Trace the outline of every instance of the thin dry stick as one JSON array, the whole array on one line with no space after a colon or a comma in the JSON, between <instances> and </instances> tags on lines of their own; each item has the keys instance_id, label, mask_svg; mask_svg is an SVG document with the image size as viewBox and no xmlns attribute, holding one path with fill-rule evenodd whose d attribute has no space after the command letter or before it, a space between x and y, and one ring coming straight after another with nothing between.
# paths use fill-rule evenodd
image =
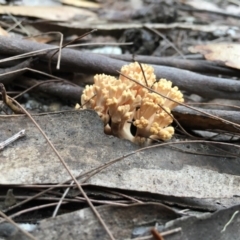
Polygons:
<instances>
[{"instance_id":1,"label":"thin dry stick","mask_svg":"<svg viewBox=\"0 0 240 240\"><path fill-rule=\"evenodd\" d=\"M54 202L56 203L51 203L45 204L38 206L33 207L26 209L23 210L15 213L9 216L10 219L21 216L23 214L27 213L41 209L55 206L59 204L58 202ZM118 202L108 201L95 200L91 199L91 201L97 204L103 204L113 206L123 206L125 207L129 205L127 204L122 203ZM76 200L71 199L70 202L79 203L80 201L82 202L86 202L86 199L84 198L76 197ZM66 199L66 201L64 201L60 204L65 204L69 203L69 199ZM7 220L3 218L1 219L0 217L0 224L5 221ZM46 198L37 198L40 200L46 200ZM56 200L53 198L49 200Z\"/></svg>"},{"instance_id":2,"label":"thin dry stick","mask_svg":"<svg viewBox=\"0 0 240 240\"><path fill-rule=\"evenodd\" d=\"M133 43L134 42L124 43L88 43L70 44L70 43L78 40L82 38L95 31L96 30L93 30L75 39L69 43L64 45L63 47L62 43L63 45L63 34L60 32L47 32L40 34L32 36L23 39L38 37L39 36L40 36L48 34L59 34L60 36L60 38L59 47L54 47L47 50L53 50L58 49L59 52L58 57L56 69L60 69L60 64L62 52L62 49L66 47L69 48L79 47L84 46L101 46L105 45L112 46L119 46L119 45L123 46L128 45L132 45ZM52 58L54 56L53 54Z\"/></svg>"},{"instance_id":3,"label":"thin dry stick","mask_svg":"<svg viewBox=\"0 0 240 240\"><path fill-rule=\"evenodd\" d=\"M65 47L70 48L85 46L107 46L105 45L110 46L124 46L133 45L133 42L127 42L123 43L115 42L116 43L112 42L106 42L102 43L83 43L75 44L71 44Z\"/></svg>"},{"instance_id":4,"label":"thin dry stick","mask_svg":"<svg viewBox=\"0 0 240 240\"><path fill-rule=\"evenodd\" d=\"M123 203L122 202L118 202L103 200L98 200L90 199L93 203L100 204L115 206L127 206L131 203L127 202ZM82 201L80 202L86 202L86 199L81 197L76 197L74 198Z\"/></svg>"},{"instance_id":5,"label":"thin dry stick","mask_svg":"<svg viewBox=\"0 0 240 240\"><path fill-rule=\"evenodd\" d=\"M239 212L240 211L235 211L230 219L226 224L222 230L221 229L221 233L223 233L229 225L230 225L234 218Z\"/></svg>"},{"instance_id":6,"label":"thin dry stick","mask_svg":"<svg viewBox=\"0 0 240 240\"><path fill-rule=\"evenodd\" d=\"M162 236L166 236L172 234L182 231L182 228L180 227L178 228L173 229L166 231L162 232L161 234Z\"/></svg>"},{"instance_id":7,"label":"thin dry stick","mask_svg":"<svg viewBox=\"0 0 240 240\"><path fill-rule=\"evenodd\" d=\"M23 22L18 20L10 13L8 11L7 14L15 23L14 29L15 27L19 26L23 32L29 36L30 34L26 28L22 26L24 25L20 24ZM12 31L13 29L14 28L11 29Z\"/></svg>"},{"instance_id":8,"label":"thin dry stick","mask_svg":"<svg viewBox=\"0 0 240 240\"><path fill-rule=\"evenodd\" d=\"M178 48L165 36L160 32L153 28L147 27L149 26L144 26L145 28L153 32L157 35L159 36L167 42L168 42L171 47L184 59L186 59L186 58Z\"/></svg>"},{"instance_id":9,"label":"thin dry stick","mask_svg":"<svg viewBox=\"0 0 240 240\"><path fill-rule=\"evenodd\" d=\"M98 30L96 29L94 29L80 36L73 40L68 43L67 43L62 46L62 42L61 41L60 49L56 50L51 56L49 60L49 69L50 73L52 73L51 66L51 62L56 53L58 53L58 51L60 56L60 51L62 49L69 45L70 44L75 42L80 39L81 39L90 34Z\"/></svg>"},{"instance_id":10,"label":"thin dry stick","mask_svg":"<svg viewBox=\"0 0 240 240\"><path fill-rule=\"evenodd\" d=\"M0 210L0 215L4 218L10 223L11 223L16 227L25 235L31 239L33 240L37 240L33 235L19 227L12 219L7 216L1 211Z\"/></svg>"},{"instance_id":11,"label":"thin dry stick","mask_svg":"<svg viewBox=\"0 0 240 240\"><path fill-rule=\"evenodd\" d=\"M63 46L62 47L63 41L63 34L60 32L59 31L60 36L61 36L59 45L59 49L56 51L59 52L58 57L58 59L56 69L60 69L61 54ZM53 56L55 55L54 53Z\"/></svg>"},{"instance_id":12,"label":"thin dry stick","mask_svg":"<svg viewBox=\"0 0 240 240\"><path fill-rule=\"evenodd\" d=\"M56 201L56 205L60 199L61 198L55 197L41 197L39 198L38 199L38 200L49 201ZM77 199L71 199L67 198L66 200L65 198L65 202L69 203L73 202L76 203L80 203L80 201ZM28 195L23 195L19 196L15 196L16 199L19 200L25 199L30 196ZM4 200L7 198L4 196L0 196L1 201L2 200ZM57 196L57 193L55 192L52 193L50 191L49 194L51 193L53 195L56 194ZM81 202L85 202L87 201L83 198L81 200L83 199L85 201L81 201ZM10 215L9 217L11 217Z\"/></svg>"},{"instance_id":13,"label":"thin dry stick","mask_svg":"<svg viewBox=\"0 0 240 240\"><path fill-rule=\"evenodd\" d=\"M53 207L59 204L58 202L54 202L56 203L52 203L44 204L39 206L33 207L26 209L23 210L13 214L8 217L11 219L18 217L23 214L24 214L41 209L51 207ZM128 206L127 204L117 203L105 201L90 200L98 204L107 204L111 206ZM65 204L69 203L66 201L64 201L60 204ZM5 221L4 218L2 221L0 218L0 223L1 223ZM85 198L81 198L85 200L80 202L86 202L86 200ZM78 201L79 203L79 200Z\"/></svg>"},{"instance_id":14,"label":"thin dry stick","mask_svg":"<svg viewBox=\"0 0 240 240\"><path fill-rule=\"evenodd\" d=\"M11 215L9 215L9 218L14 218L26 213L30 213L29 212L44 208L51 207L55 206L59 204L59 202L55 202L53 203L43 204L43 205L32 207L15 213ZM99 204L103 204L113 206L129 206L127 205L129 204L125 203L110 201L99 200L89 199L94 203ZM86 202L86 199L82 197L75 197L75 199L66 199L60 204L66 204L70 202L77 203ZM37 198L40 200L47 200L52 201L54 200L59 201L59 199L57 198ZM5 219L1 219L0 217L0 224L6 221ZM17 197L17 199L20 199L24 197L22 197Z\"/></svg>"},{"instance_id":15,"label":"thin dry stick","mask_svg":"<svg viewBox=\"0 0 240 240\"><path fill-rule=\"evenodd\" d=\"M98 94L94 94L93 96L86 101L83 105L80 103L81 104L79 109L78 106L74 108L77 110L78 110L82 109L84 105L88 104L91 100L92 99Z\"/></svg>"},{"instance_id":16,"label":"thin dry stick","mask_svg":"<svg viewBox=\"0 0 240 240\"><path fill-rule=\"evenodd\" d=\"M55 34L59 35L60 36L60 40L58 50L59 51L57 63L56 69L60 69L61 54L62 50L63 38L63 34L61 32L51 31L52 32L47 32L40 34L28 37L28 38L32 38L44 35Z\"/></svg>"},{"instance_id":17,"label":"thin dry stick","mask_svg":"<svg viewBox=\"0 0 240 240\"><path fill-rule=\"evenodd\" d=\"M0 151L2 150L7 146L18 139L24 136L25 136L25 130L22 130L20 131L11 137L4 141L0 143Z\"/></svg>"},{"instance_id":18,"label":"thin dry stick","mask_svg":"<svg viewBox=\"0 0 240 240\"><path fill-rule=\"evenodd\" d=\"M120 196L121 196L125 198L133 201L139 203L143 203L143 202L137 199L132 197L125 194L114 191L108 190L103 190L106 192Z\"/></svg>"},{"instance_id":19,"label":"thin dry stick","mask_svg":"<svg viewBox=\"0 0 240 240\"><path fill-rule=\"evenodd\" d=\"M52 217L56 217L56 216L61 205L64 199L68 193L70 189L70 187L66 188L68 189L65 189L64 193L58 203L53 213ZM72 186L74 182L73 180L70 184Z\"/></svg>"},{"instance_id":20,"label":"thin dry stick","mask_svg":"<svg viewBox=\"0 0 240 240\"><path fill-rule=\"evenodd\" d=\"M48 184L44 185L46 184L37 185L33 184L29 185L27 184L21 185L23 184L19 184L14 186L24 188L30 188L35 190L35 188L48 188L50 185ZM69 186L69 184L52 184L51 183L51 187L60 188L68 188Z\"/></svg>"},{"instance_id":21,"label":"thin dry stick","mask_svg":"<svg viewBox=\"0 0 240 240\"><path fill-rule=\"evenodd\" d=\"M154 228L150 230L152 231L151 232L153 236L156 240L164 240L162 236L157 230L158 229Z\"/></svg>"},{"instance_id":22,"label":"thin dry stick","mask_svg":"<svg viewBox=\"0 0 240 240\"><path fill-rule=\"evenodd\" d=\"M25 34L25 31L21 30L23 29L19 29L15 28L20 24L18 23L16 23L12 25L8 24L6 24L5 27L9 27L5 30L8 32L12 31L13 30L14 30L19 33L24 34ZM1 25L4 25L2 23L1 21Z\"/></svg>"},{"instance_id":23,"label":"thin dry stick","mask_svg":"<svg viewBox=\"0 0 240 240\"><path fill-rule=\"evenodd\" d=\"M49 48L37 50L22 54L16 55L12 57L5 58L0 60L0 63L24 58L31 57L35 56L42 55L46 54L48 51L55 50L59 48L58 46L54 46ZM71 48L83 46L102 45L132 45L131 41L130 43L96 43L89 43L83 44L85 43L77 44L71 44L65 47L67 48Z\"/></svg>"},{"instance_id":24,"label":"thin dry stick","mask_svg":"<svg viewBox=\"0 0 240 240\"><path fill-rule=\"evenodd\" d=\"M59 153L51 142L48 138L44 132L38 124L32 117L29 112L24 109L17 101L12 98L9 97L17 106L23 110L23 111L30 119L38 129L46 140L65 168L69 174L76 184L81 193L84 197L92 210L97 217L100 222L106 231L110 238L110 239L114 240L115 239L110 231L103 220L98 212L92 203L89 199L82 187L79 183L76 178L72 173L67 165Z\"/></svg>"},{"instance_id":25,"label":"thin dry stick","mask_svg":"<svg viewBox=\"0 0 240 240\"><path fill-rule=\"evenodd\" d=\"M29 208L23 210L13 214L8 217L12 219L23 214L34 211L45 208L56 206L59 203L57 202L53 202L55 203L42 204L42 205ZM62 204L66 204L68 202L62 202Z\"/></svg>"},{"instance_id":26,"label":"thin dry stick","mask_svg":"<svg viewBox=\"0 0 240 240\"><path fill-rule=\"evenodd\" d=\"M44 72L40 71L30 68L27 67L27 68L20 69L13 71L1 74L0 73L0 77L3 76L18 72L25 71L27 70L33 72L38 73L45 76L50 77L55 79L60 80L69 84L73 86L75 86L79 87L78 85L73 83L66 79L61 78L50 74L48 74Z\"/></svg>"},{"instance_id":27,"label":"thin dry stick","mask_svg":"<svg viewBox=\"0 0 240 240\"><path fill-rule=\"evenodd\" d=\"M180 129L184 132L182 133L186 133L184 134L190 137L190 138L197 139L201 139L199 138L198 138L188 133L182 126L176 118L167 111L164 107L159 104L158 104L161 109L169 115L178 126L179 128L180 126Z\"/></svg>"},{"instance_id":28,"label":"thin dry stick","mask_svg":"<svg viewBox=\"0 0 240 240\"><path fill-rule=\"evenodd\" d=\"M44 81L37 83L34 85L28 88L12 98L16 99L24 94L37 87L40 85L47 84L45 83L60 82L65 82L62 80L48 80Z\"/></svg>"},{"instance_id":29,"label":"thin dry stick","mask_svg":"<svg viewBox=\"0 0 240 240\"><path fill-rule=\"evenodd\" d=\"M148 88L148 83L146 78L145 73L143 69L142 65L139 61L138 63L141 69L141 71L143 75L145 82L145 83ZM134 60L134 59L133 58L133 60Z\"/></svg>"},{"instance_id":30,"label":"thin dry stick","mask_svg":"<svg viewBox=\"0 0 240 240\"><path fill-rule=\"evenodd\" d=\"M223 156L223 155L218 154L211 154L203 153L195 151L191 151L182 149L174 146L170 146L170 148L175 149L176 149L181 152L183 152L189 154L199 155L206 156L221 157ZM224 157L225 158L232 158L236 159L238 156L231 154L229 154L226 150L225 152L223 149L222 151L226 154L226 152L230 155L226 155L225 154ZM218 149L220 152L221 150L222 149ZM211 144L211 142L208 143ZM217 148L216 146L215 148Z\"/></svg>"},{"instance_id":31,"label":"thin dry stick","mask_svg":"<svg viewBox=\"0 0 240 240\"><path fill-rule=\"evenodd\" d=\"M7 211L9 211L17 207L21 206L26 203L39 197L45 194L46 193L50 192L50 191L55 189L56 187L57 189L57 186L53 186L49 188L41 191L41 192L38 193L33 196L30 197L8 208ZM70 181L71 180L68 180L63 183L66 183ZM62 183L59 184L59 185L60 186ZM1 220L0 222L1 224Z\"/></svg>"},{"instance_id":32,"label":"thin dry stick","mask_svg":"<svg viewBox=\"0 0 240 240\"><path fill-rule=\"evenodd\" d=\"M193 102L195 103L189 102L188 101L188 105L208 105L213 106L211 105L215 106L214 105L218 106L229 107L233 108L240 109L240 107L235 105L222 104L214 103L197 103Z\"/></svg>"},{"instance_id":33,"label":"thin dry stick","mask_svg":"<svg viewBox=\"0 0 240 240\"><path fill-rule=\"evenodd\" d=\"M6 62L10 61L24 58L31 57L39 55L43 55L47 53L48 51L57 49L59 47L53 47L49 48L37 50L30 52L22 54L17 55L12 57L5 58L1 60L0 59L0 63L5 62Z\"/></svg>"}]
</instances>

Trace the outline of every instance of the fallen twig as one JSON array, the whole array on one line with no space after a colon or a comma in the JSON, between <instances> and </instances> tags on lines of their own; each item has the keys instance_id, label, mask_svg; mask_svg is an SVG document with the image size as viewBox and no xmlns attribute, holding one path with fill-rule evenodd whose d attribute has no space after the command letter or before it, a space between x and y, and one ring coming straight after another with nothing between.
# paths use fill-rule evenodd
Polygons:
<instances>
[{"instance_id":1,"label":"fallen twig","mask_svg":"<svg viewBox=\"0 0 240 240\"><path fill-rule=\"evenodd\" d=\"M20 131L11 137L4 141L0 143L0 151L2 150L7 146L18 139L24 136L25 136L25 130L22 130Z\"/></svg>"},{"instance_id":2,"label":"fallen twig","mask_svg":"<svg viewBox=\"0 0 240 240\"><path fill-rule=\"evenodd\" d=\"M166 78L170 80L182 90L184 90L201 95L205 97L212 98L240 99L240 81L207 76L176 68L153 65L157 78ZM128 63L124 61L114 59L98 54L82 52L71 49L63 49L61 58L62 64L61 69L71 70L73 72L103 73L107 74L116 75L118 70L124 65ZM14 55L27 53L33 51L50 48L50 45L12 38L0 36L0 53L7 55ZM50 53L40 55L38 59L48 61L52 54ZM56 56L53 59L54 62L58 61Z\"/></svg>"}]
</instances>

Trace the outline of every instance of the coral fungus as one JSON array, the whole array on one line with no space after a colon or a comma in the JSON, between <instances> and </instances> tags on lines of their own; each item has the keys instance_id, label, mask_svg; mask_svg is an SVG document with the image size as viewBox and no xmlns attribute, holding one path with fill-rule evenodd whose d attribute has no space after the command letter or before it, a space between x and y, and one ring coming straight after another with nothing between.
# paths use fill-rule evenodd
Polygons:
<instances>
[{"instance_id":1,"label":"coral fungus","mask_svg":"<svg viewBox=\"0 0 240 240\"><path fill-rule=\"evenodd\" d=\"M172 82L165 79L156 80L153 67L142 63L142 70L138 62L136 62L122 67L119 79L104 74L94 75L94 84L91 86L86 86L81 97L81 103L84 109L92 109L96 111L103 121L105 133L114 135L118 137L127 139L133 142L144 143L149 143L152 139L170 140L174 133L174 128L170 125L173 119L170 111L180 103L184 101L183 94L179 91L177 87L172 87ZM145 85L155 91L154 92L144 87ZM134 79L136 81L131 81L130 79Z\"/></svg>"}]
</instances>

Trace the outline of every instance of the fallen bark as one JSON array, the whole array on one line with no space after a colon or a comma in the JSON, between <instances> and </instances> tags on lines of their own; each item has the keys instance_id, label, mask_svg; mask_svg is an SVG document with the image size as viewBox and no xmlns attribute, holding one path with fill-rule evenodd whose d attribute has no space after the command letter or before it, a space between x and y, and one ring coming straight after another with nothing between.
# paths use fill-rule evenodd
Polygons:
<instances>
[{"instance_id":1,"label":"fallen bark","mask_svg":"<svg viewBox=\"0 0 240 240\"><path fill-rule=\"evenodd\" d=\"M169 67L153 65L157 78L166 78L170 80L182 90L185 90L192 93L195 93L204 97L214 98L240 99L240 82L232 79L224 79L216 77L212 77L199 74L190 71ZM92 53L86 53L71 49L63 49L61 57L61 66L75 72L102 73L116 75L116 71L120 69L127 62ZM0 52L11 56L26 53L37 50L50 48L51 45L37 43L26 40L19 40L19 39L0 36ZM46 50L46 53L38 56L40 60L49 61L54 51ZM57 62L57 53L53 58L53 62Z\"/></svg>"},{"instance_id":2,"label":"fallen bark","mask_svg":"<svg viewBox=\"0 0 240 240\"><path fill-rule=\"evenodd\" d=\"M234 133L240 133L240 129L230 124L228 124L220 120L215 119L193 110L183 106L179 106L173 110L172 111L172 112L174 116L184 128L194 130L215 130L217 129ZM208 109L196 108L198 109L212 115L217 116L237 124L240 124L240 112L236 111L222 110L212 110Z\"/></svg>"}]
</instances>

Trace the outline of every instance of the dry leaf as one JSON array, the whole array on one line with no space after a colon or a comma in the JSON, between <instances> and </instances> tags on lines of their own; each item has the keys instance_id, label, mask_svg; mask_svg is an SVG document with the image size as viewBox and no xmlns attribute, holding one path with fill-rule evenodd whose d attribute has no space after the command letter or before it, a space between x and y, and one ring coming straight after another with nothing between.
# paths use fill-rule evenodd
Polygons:
<instances>
[{"instance_id":1,"label":"dry leaf","mask_svg":"<svg viewBox=\"0 0 240 240\"><path fill-rule=\"evenodd\" d=\"M234 68L240 69L240 44L226 43L218 43L214 44L200 45L194 46L189 48L189 51L193 53L199 53L203 54L206 59L208 60L220 62L227 66Z\"/></svg>"},{"instance_id":2,"label":"dry leaf","mask_svg":"<svg viewBox=\"0 0 240 240\"><path fill-rule=\"evenodd\" d=\"M1 6L0 10L0 14L3 14L10 13L13 15L18 15L28 17L34 17L48 20L59 21L67 21L72 19L77 16L96 18L96 14L88 10L73 7L65 6L13 6Z\"/></svg>"},{"instance_id":3,"label":"dry leaf","mask_svg":"<svg viewBox=\"0 0 240 240\"><path fill-rule=\"evenodd\" d=\"M99 8L100 6L100 4L87 1L81 0L62 0L60 1L64 4L67 4L72 5L78 7L94 8Z\"/></svg>"}]
</instances>

